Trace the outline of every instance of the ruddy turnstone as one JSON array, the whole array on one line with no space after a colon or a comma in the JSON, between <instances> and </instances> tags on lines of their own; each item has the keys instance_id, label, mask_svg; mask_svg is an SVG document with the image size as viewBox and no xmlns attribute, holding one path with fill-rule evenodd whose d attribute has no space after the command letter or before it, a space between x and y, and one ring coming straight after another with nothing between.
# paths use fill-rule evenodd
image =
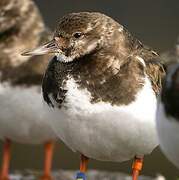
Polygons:
<instances>
[{"instance_id":1,"label":"ruddy turnstone","mask_svg":"<svg viewBox=\"0 0 179 180\"><path fill-rule=\"evenodd\" d=\"M46 44L26 53L26 55L34 55L51 53L55 53L54 58L50 61L43 80L43 96L45 101L49 106L48 110L52 113L52 117L49 121L56 133L63 142L73 150L81 153L80 173L77 175L77 179L85 179L84 174L88 159L91 158L103 161L113 161L120 162L129 160L135 158L132 169L133 180L136 180L142 167L143 157L146 154L150 154L158 144L155 124L156 102L156 98L160 91L161 85L161 79L164 73L163 67L160 63L157 53L146 47L138 40L131 35L123 26L111 18L103 14L94 12L81 12L68 14L61 19L55 31L53 40Z\"/></svg>"},{"instance_id":2,"label":"ruddy turnstone","mask_svg":"<svg viewBox=\"0 0 179 180\"><path fill-rule=\"evenodd\" d=\"M171 160L179 169L179 159L178 155L179 149L179 137L178 133L179 129L179 108L178 110L179 104L179 49L178 44L175 49L175 51L172 51L166 56L167 60L166 64L168 65L167 70L167 74L162 87L161 96L159 99L158 107L157 112L157 124L158 136L161 149L170 161Z\"/></svg>"},{"instance_id":3,"label":"ruddy turnstone","mask_svg":"<svg viewBox=\"0 0 179 180\"><path fill-rule=\"evenodd\" d=\"M46 30L42 19L34 3L30 0L1 0L0 7L0 81L0 138L4 140L4 146L2 167L0 180L8 179L8 174L10 159L10 149L11 141L28 144L36 144L45 143L45 163L43 179L50 179L50 172L52 155L53 145L52 141L56 139L56 136L47 123L48 119L47 114L43 107L43 102L41 96L41 83L44 71L48 62L49 55L34 58L24 57L20 55L23 50L29 48L36 46L49 38L48 32Z\"/></svg>"},{"instance_id":4,"label":"ruddy turnstone","mask_svg":"<svg viewBox=\"0 0 179 180\"><path fill-rule=\"evenodd\" d=\"M174 64L178 62L179 64L179 36L175 45L172 49L161 54L162 58L163 65L164 63L166 67L172 65L170 64Z\"/></svg>"}]
</instances>

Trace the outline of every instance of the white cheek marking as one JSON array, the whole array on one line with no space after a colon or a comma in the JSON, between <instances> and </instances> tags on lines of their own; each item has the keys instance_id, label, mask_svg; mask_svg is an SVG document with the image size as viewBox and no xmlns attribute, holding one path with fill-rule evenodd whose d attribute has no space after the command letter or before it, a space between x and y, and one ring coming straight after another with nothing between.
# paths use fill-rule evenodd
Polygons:
<instances>
[{"instance_id":1,"label":"white cheek marking","mask_svg":"<svg viewBox=\"0 0 179 180\"><path fill-rule=\"evenodd\" d=\"M87 47L86 52L86 53L90 53L92 51L97 47L97 42L96 41L92 43Z\"/></svg>"},{"instance_id":2,"label":"white cheek marking","mask_svg":"<svg viewBox=\"0 0 179 180\"><path fill-rule=\"evenodd\" d=\"M144 59L139 56L136 56L137 59L142 63L145 68L146 66Z\"/></svg>"}]
</instances>

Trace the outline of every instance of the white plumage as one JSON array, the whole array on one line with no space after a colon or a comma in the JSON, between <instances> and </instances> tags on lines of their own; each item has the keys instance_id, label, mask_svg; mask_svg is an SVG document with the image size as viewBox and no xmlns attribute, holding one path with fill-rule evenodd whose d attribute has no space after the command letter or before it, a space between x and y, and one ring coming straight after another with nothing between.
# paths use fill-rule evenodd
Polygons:
<instances>
[{"instance_id":1,"label":"white plumage","mask_svg":"<svg viewBox=\"0 0 179 180\"><path fill-rule=\"evenodd\" d=\"M132 158L136 155L140 156L151 152L158 144L156 133L155 121L156 105L156 97L154 92L153 92L151 84L148 78L146 76L144 86L136 95L135 101L128 105L118 106L103 102L95 103L91 103L90 100L91 96L87 89L80 89L72 77L67 81L65 89L68 90L66 95L64 107L60 109L56 108L49 108L50 114L52 112L51 121L48 121L60 139L62 139L73 151L78 151L88 157L104 161L119 161L117 162L128 160ZM49 95L50 99L53 98Z\"/></svg>"},{"instance_id":2,"label":"white plumage","mask_svg":"<svg viewBox=\"0 0 179 180\"><path fill-rule=\"evenodd\" d=\"M160 146L162 150L169 160L172 161L179 169L179 155L178 157L179 149L179 124L178 120L175 119L170 116L171 117L167 117L165 113L163 104L160 102L158 106L157 115L157 126L159 141Z\"/></svg>"},{"instance_id":3,"label":"white plumage","mask_svg":"<svg viewBox=\"0 0 179 180\"><path fill-rule=\"evenodd\" d=\"M45 110L40 88L40 86L27 87L23 87L11 86L7 83L1 83L0 86L0 139L8 138L15 142L29 144L37 144L46 142L46 141L55 139L56 137L50 126L49 128L48 121L50 120L46 111Z\"/></svg>"}]
</instances>

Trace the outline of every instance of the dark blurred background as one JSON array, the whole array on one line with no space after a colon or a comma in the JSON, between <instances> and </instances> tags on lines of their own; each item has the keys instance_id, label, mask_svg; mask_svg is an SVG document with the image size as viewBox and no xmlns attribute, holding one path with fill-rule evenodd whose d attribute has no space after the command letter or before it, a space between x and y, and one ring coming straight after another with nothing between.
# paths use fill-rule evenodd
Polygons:
<instances>
[{"instance_id":1,"label":"dark blurred background","mask_svg":"<svg viewBox=\"0 0 179 180\"><path fill-rule=\"evenodd\" d=\"M139 38L139 39L155 49L159 51L163 51L168 49L172 47L176 40L176 38L179 33L179 0L173 0L172 1L166 0L156 0L158 1L150 0L151 1L137 0L134 1L130 0L96 0L60 0L54 0L50 1L36 0L45 20L46 24L53 29L58 21L59 18L65 14L70 12L87 11L99 11L105 13L110 16L117 20L122 24L127 27L129 31Z\"/></svg>"},{"instance_id":2,"label":"dark blurred background","mask_svg":"<svg viewBox=\"0 0 179 180\"><path fill-rule=\"evenodd\" d=\"M134 35L144 43L152 47L157 51L161 53L170 49L173 47L179 34L179 0L156 0L158 1L150 0L151 1L137 0L134 1L130 0L93 0L45 0L35 0L44 18L46 24L53 30L60 17L70 12L87 11L100 11L114 18L122 24ZM12 169L42 169L43 164L43 150L42 146L14 145L12 150ZM162 174L171 180L179 178L179 172L163 155L158 149L151 154L153 155L146 156L144 163L144 168L142 174L155 176L157 174ZM77 169L79 165L79 155L72 152L60 142L56 147L53 165L54 169ZM119 163L98 162L91 159L89 166L92 169L98 169L114 171L121 171L130 173L131 167L131 162ZM0 158L2 154L2 143L0 146Z\"/></svg>"}]
</instances>

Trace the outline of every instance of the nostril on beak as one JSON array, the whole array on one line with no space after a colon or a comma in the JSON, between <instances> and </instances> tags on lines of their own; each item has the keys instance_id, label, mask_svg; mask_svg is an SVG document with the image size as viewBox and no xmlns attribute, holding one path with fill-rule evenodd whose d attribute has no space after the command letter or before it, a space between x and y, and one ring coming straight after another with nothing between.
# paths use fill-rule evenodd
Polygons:
<instances>
[{"instance_id":1,"label":"nostril on beak","mask_svg":"<svg viewBox=\"0 0 179 180\"><path fill-rule=\"evenodd\" d=\"M56 47L56 44L53 42L52 42L48 44L47 47L47 48L51 48Z\"/></svg>"}]
</instances>

